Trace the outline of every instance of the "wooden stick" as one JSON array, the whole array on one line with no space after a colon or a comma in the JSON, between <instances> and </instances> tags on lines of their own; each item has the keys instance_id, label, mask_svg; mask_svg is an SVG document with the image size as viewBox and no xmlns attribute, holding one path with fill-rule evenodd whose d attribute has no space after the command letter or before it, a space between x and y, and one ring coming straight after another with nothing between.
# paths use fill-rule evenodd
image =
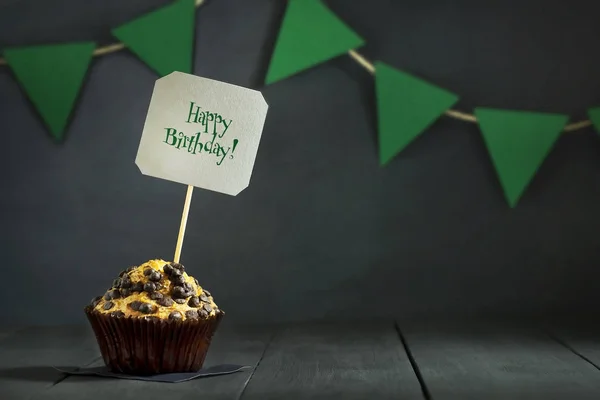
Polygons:
<instances>
[{"instance_id":1,"label":"wooden stick","mask_svg":"<svg viewBox=\"0 0 600 400\"><path fill-rule=\"evenodd\" d=\"M187 222L191 202L194 186L188 185L180 226L174 257L174 262L179 264L181 254L182 246L184 238Z\"/></svg>"}]
</instances>

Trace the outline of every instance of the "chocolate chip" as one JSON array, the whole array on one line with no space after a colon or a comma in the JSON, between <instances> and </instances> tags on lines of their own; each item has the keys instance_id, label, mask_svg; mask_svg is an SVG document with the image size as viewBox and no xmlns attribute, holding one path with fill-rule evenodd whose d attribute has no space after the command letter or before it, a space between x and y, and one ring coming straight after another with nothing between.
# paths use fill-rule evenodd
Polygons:
<instances>
[{"instance_id":1,"label":"chocolate chip","mask_svg":"<svg viewBox=\"0 0 600 400\"><path fill-rule=\"evenodd\" d=\"M210 297L211 295L211 293L207 290L204 289L203 292L205 295Z\"/></svg>"},{"instance_id":2,"label":"chocolate chip","mask_svg":"<svg viewBox=\"0 0 600 400\"><path fill-rule=\"evenodd\" d=\"M199 298L195 296L194 296L190 298L188 304L191 307L199 307L201 303Z\"/></svg>"},{"instance_id":3,"label":"chocolate chip","mask_svg":"<svg viewBox=\"0 0 600 400\"><path fill-rule=\"evenodd\" d=\"M170 279L175 285L179 285L180 286L184 284L186 282L184 277L182 276L184 275L172 275L170 278Z\"/></svg>"},{"instance_id":4,"label":"chocolate chip","mask_svg":"<svg viewBox=\"0 0 600 400\"><path fill-rule=\"evenodd\" d=\"M154 283L155 285L156 290L160 290L164 287L163 284L160 283L160 282L156 282Z\"/></svg>"},{"instance_id":5,"label":"chocolate chip","mask_svg":"<svg viewBox=\"0 0 600 400\"><path fill-rule=\"evenodd\" d=\"M199 281L195 278L193 278L195 283L198 287L200 286Z\"/></svg>"},{"instance_id":6,"label":"chocolate chip","mask_svg":"<svg viewBox=\"0 0 600 400\"><path fill-rule=\"evenodd\" d=\"M104 310L109 310L114 307L114 303L110 301L107 301L103 306Z\"/></svg>"},{"instance_id":7,"label":"chocolate chip","mask_svg":"<svg viewBox=\"0 0 600 400\"><path fill-rule=\"evenodd\" d=\"M96 307L99 304L103 297L101 296L97 296L91 300L91 303L92 307Z\"/></svg>"},{"instance_id":8,"label":"chocolate chip","mask_svg":"<svg viewBox=\"0 0 600 400\"><path fill-rule=\"evenodd\" d=\"M147 321L154 322L159 322L160 320L160 318L155 316L144 316L143 319Z\"/></svg>"},{"instance_id":9,"label":"chocolate chip","mask_svg":"<svg viewBox=\"0 0 600 400\"><path fill-rule=\"evenodd\" d=\"M125 315L125 313L121 311L114 311L110 313L111 317L120 318L124 317Z\"/></svg>"},{"instance_id":10,"label":"chocolate chip","mask_svg":"<svg viewBox=\"0 0 600 400\"><path fill-rule=\"evenodd\" d=\"M145 276L149 276L154 270L151 268L150 267L146 268L143 272L144 277Z\"/></svg>"},{"instance_id":11,"label":"chocolate chip","mask_svg":"<svg viewBox=\"0 0 600 400\"><path fill-rule=\"evenodd\" d=\"M194 286L190 283L186 282L182 284L182 287L187 291L193 292L194 290Z\"/></svg>"},{"instance_id":12,"label":"chocolate chip","mask_svg":"<svg viewBox=\"0 0 600 400\"><path fill-rule=\"evenodd\" d=\"M114 288L119 288L121 284L121 280L122 279L118 278L114 280L112 286Z\"/></svg>"},{"instance_id":13,"label":"chocolate chip","mask_svg":"<svg viewBox=\"0 0 600 400\"><path fill-rule=\"evenodd\" d=\"M200 299L205 302L209 302L211 300L206 296L205 292L200 295Z\"/></svg>"},{"instance_id":14,"label":"chocolate chip","mask_svg":"<svg viewBox=\"0 0 600 400\"><path fill-rule=\"evenodd\" d=\"M144 284L141 282L134 282L132 286L132 291L137 292L142 292L144 289Z\"/></svg>"},{"instance_id":15,"label":"chocolate chip","mask_svg":"<svg viewBox=\"0 0 600 400\"><path fill-rule=\"evenodd\" d=\"M168 318L171 320L182 320L183 318L182 314L178 311L174 311L170 313Z\"/></svg>"},{"instance_id":16,"label":"chocolate chip","mask_svg":"<svg viewBox=\"0 0 600 400\"><path fill-rule=\"evenodd\" d=\"M131 279L130 279L128 275L126 275L120 279L120 288L124 288L126 289L131 287L132 285Z\"/></svg>"},{"instance_id":17,"label":"chocolate chip","mask_svg":"<svg viewBox=\"0 0 600 400\"><path fill-rule=\"evenodd\" d=\"M115 289L107 292L104 297L105 300L111 300L120 298L120 292L116 289Z\"/></svg>"},{"instance_id":18,"label":"chocolate chip","mask_svg":"<svg viewBox=\"0 0 600 400\"><path fill-rule=\"evenodd\" d=\"M187 297L186 294L187 294L185 289L183 287L179 286L175 286L172 290L172 296L175 298L183 298Z\"/></svg>"},{"instance_id":19,"label":"chocolate chip","mask_svg":"<svg viewBox=\"0 0 600 400\"><path fill-rule=\"evenodd\" d=\"M128 273L128 272L127 270L123 270L119 273L119 277L122 277Z\"/></svg>"},{"instance_id":20,"label":"chocolate chip","mask_svg":"<svg viewBox=\"0 0 600 400\"><path fill-rule=\"evenodd\" d=\"M181 271L177 269L173 268L170 273L169 278L169 279L173 280L174 277L182 275L182 271Z\"/></svg>"},{"instance_id":21,"label":"chocolate chip","mask_svg":"<svg viewBox=\"0 0 600 400\"><path fill-rule=\"evenodd\" d=\"M163 271L167 276L171 275L172 271L173 271L173 267L171 265L167 264L166 263L163 267Z\"/></svg>"},{"instance_id":22,"label":"chocolate chip","mask_svg":"<svg viewBox=\"0 0 600 400\"><path fill-rule=\"evenodd\" d=\"M121 289L119 290L121 297L129 297L132 293L133 292L129 289Z\"/></svg>"},{"instance_id":23,"label":"chocolate chip","mask_svg":"<svg viewBox=\"0 0 600 400\"><path fill-rule=\"evenodd\" d=\"M212 307L208 304L204 304L203 307L209 314L212 310Z\"/></svg>"},{"instance_id":24,"label":"chocolate chip","mask_svg":"<svg viewBox=\"0 0 600 400\"><path fill-rule=\"evenodd\" d=\"M186 299L182 298L174 298L174 301L179 304L184 304L186 303Z\"/></svg>"},{"instance_id":25,"label":"chocolate chip","mask_svg":"<svg viewBox=\"0 0 600 400\"><path fill-rule=\"evenodd\" d=\"M139 311L140 307L143 303L140 301L135 300L137 301L132 301L132 302L128 304L131 309L135 311Z\"/></svg>"},{"instance_id":26,"label":"chocolate chip","mask_svg":"<svg viewBox=\"0 0 600 400\"><path fill-rule=\"evenodd\" d=\"M199 316L202 318L207 318L209 314L208 313L208 312L203 309L202 308L199 312Z\"/></svg>"},{"instance_id":27,"label":"chocolate chip","mask_svg":"<svg viewBox=\"0 0 600 400\"><path fill-rule=\"evenodd\" d=\"M169 307L173 305L174 304L173 299L172 299L169 297L163 297L163 298L158 300L157 303L161 306L165 307Z\"/></svg>"},{"instance_id":28,"label":"chocolate chip","mask_svg":"<svg viewBox=\"0 0 600 400\"><path fill-rule=\"evenodd\" d=\"M158 292L152 292L149 297L153 300L159 300L163 298L165 296L162 293Z\"/></svg>"},{"instance_id":29,"label":"chocolate chip","mask_svg":"<svg viewBox=\"0 0 600 400\"><path fill-rule=\"evenodd\" d=\"M179 271L183 272L185 271L185 267L182 264L178 263L171 263L171 266L175 269L179 270Z\"/></svg>"},{"instance_id":30,"label":"chocolate chip","mask_svg":"<svg viewBox=\"0 0 600 400\"><path fill-rule=\"evenodd\" d=\"M134 266L132 266L126 269L127 274L128 273L133 271L138 267Z\"/></svg>"},{"instance_id":31,"label":"chocolate chip","mask_svg":"<svg viewBox=\"0 0 600 400\"><path fill-rule=\"evenodd\" d=\"M187 310L185 314L187 319L198 319L199 317L198 312L195 310Z\"/></svg>"},{"instance_id":32,"label":"chocolate chip","mask_svg":"<svg viewBox=\"0 0 600 400\"><path fill-rule=\"evenodd\" d=\"M152 282L148 282L144 284L143 288L145 292L151 293L155 291L156 289L156 287L154 283Z\"/></svg>"},{"instance_id":33,"label":"chocolate chip","mask_svg":"<svg viewBox=\"0 0 600 400\"><path fill-rule=\"evenodd\" d=\"M139 311L143 313L148 314L153 313L155 310L155 306L151 305L153 304L146 303L142 303L139 308Z\"/></svg>"},{"instance_id":34,"label":"chocolate chip","mask_svg":"<svg viewBox=\"0 0 600 400\"><path fill-rule=\"evenodd\" d=\"M150 281L157 282L161 280L162 278L162 274L161 276L160 272L153 270L148 276L148 278Z\"/></svg>"}]
</instances>

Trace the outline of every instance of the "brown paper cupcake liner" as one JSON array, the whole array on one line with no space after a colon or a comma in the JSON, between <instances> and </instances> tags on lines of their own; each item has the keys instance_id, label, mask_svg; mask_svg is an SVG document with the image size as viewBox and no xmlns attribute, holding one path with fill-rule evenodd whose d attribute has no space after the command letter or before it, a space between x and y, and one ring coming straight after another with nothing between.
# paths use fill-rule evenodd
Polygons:
<instances>
[{"instance_id":1,"label":"brown paper cupcake liner","mask_svg":"<svg viewBox=\"0 0 600 400\"><path fill-rule=\"evenodd\" d=\"M201 369L207 354L212 338L218 327L224 314L221 310L214 318L207 319L176 321L154 320L132 317L117 317L101 313L88 306L84 310L96 337L105 364L114 372L135 375L150 375L183 372L194 372Z\"/></svg>"}]
</instances>

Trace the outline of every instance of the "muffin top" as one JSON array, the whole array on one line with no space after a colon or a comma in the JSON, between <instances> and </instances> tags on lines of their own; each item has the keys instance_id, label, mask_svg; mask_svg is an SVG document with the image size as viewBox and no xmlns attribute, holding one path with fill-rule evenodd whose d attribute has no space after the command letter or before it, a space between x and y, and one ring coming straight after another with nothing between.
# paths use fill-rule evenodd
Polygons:
<instances>
[{"instance_id":1,"label":"muffin top","mask_svg":"<svg viewBox=\"0 0 600 400\"><path fill-rule=\"evenodd\" d=\"M138 317L153 320L186 320L211 318L222 312L214 302L211 294L200 286L197 280L186 273L183 265L166 261L159 259L155 259L138 266L131 267L121 272L118 278L114 280L111 288L103 295L93 299L91 305L95 311L117 317Z\"/></svg>"}]
</instances>

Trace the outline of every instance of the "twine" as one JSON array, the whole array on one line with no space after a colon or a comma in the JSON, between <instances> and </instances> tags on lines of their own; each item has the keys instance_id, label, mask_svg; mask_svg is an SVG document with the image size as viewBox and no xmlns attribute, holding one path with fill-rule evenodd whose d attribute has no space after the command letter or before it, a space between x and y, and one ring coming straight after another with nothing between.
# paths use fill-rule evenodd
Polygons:
<instances>
[{"instance_id":1,"label":"twine","mask_svg":"<svg viewBox=\"0 0 600 400\"><path fill-rule=\"evenodd\" d=\"M371 74L375 75L375 66L362 55L354 50L350 50L348 53L352 59ZM473 123L477 123L477 119L475 115L457 110L450 109L445 111L446 116L459 120ZM592 125L591 120L583 120L566 125L563 129L564 132L573 132L581 130Z\"/></svg>"},{"instance_id":2,"label":"twine","mask_svg":"<svg viewBox=\"0 0 600 400\"><path fill-rule=\"evenodd\" d=\"M372 75L375 75L375 65L359 53L354 50L350 50L348 53L352 59ZM445 111L445 115L452 118L466 122L477 123L477 120L475 115L457 110L450 109ZM126 46L122 43L115 43L97 48L93 51L93 56L102 56L123 50ZM563 130L565 132L573 132L581 130L592 125L591 120L583 120L577 122L571 123L565 126ZM195 7L197 8L203 5L206 0L195 0ZM6 65L7 63L4 58L0 58L0 65Z\"/></svg>"},{"instance_id":3,"label":"twine","mask_svg":"<svg viewBox=\"0 0 600 400\"><path fill-rule=\"evenodd\" d=\"M93 56L102 56L113 53L123 50L126 46L122 43L115 43L96 48L93 53ZM204 4L206 0L195 0L195 7L198 8ZM4 58L0 58L0 65L6 65L7 63Z\"/></svg>"}]
</instances>

